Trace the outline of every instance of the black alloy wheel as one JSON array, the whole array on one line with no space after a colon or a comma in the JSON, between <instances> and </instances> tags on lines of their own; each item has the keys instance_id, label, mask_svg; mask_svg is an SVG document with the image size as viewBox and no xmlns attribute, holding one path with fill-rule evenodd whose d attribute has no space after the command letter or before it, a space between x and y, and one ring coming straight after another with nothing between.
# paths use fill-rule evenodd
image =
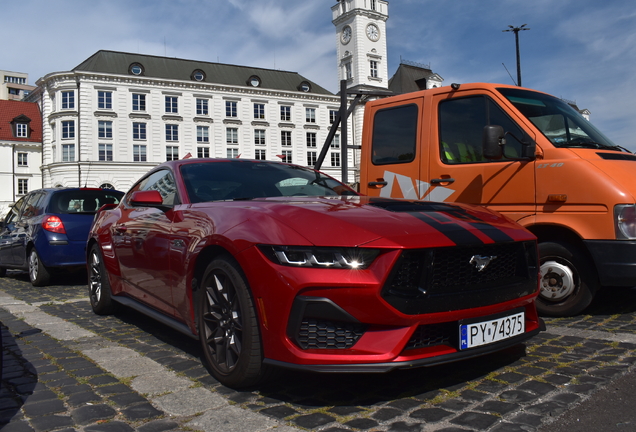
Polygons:
<instances>
[{"instance_id":1,"label":"black alloy wheel","mask_svg":"<svg viewBox=\"0 0 636 432\"><path fill-rule=\"evenodd\" d=\"M100 248L98 244L93 244L90 250L88 261L88 290L89 298L93 312L99 315L107 315L113 313L115 309L115 304L112 299L110 285L107 273L104 265Z\"/></svg>"},{"instance_id":2,"label":"black alloy wheel","mask_svg":"<svg viewBox=\"0 0 636 432\"><path fill-rule=\"evenodd\" d=\"M230 256L223 256L212 261L205 270L202 280L199 299L199 333L205 359L215 378L225 386L237 388L246 387L257 384L263 377L262 351L257 318L246 279L238 264Z\"/></svg>"}]
</instances>

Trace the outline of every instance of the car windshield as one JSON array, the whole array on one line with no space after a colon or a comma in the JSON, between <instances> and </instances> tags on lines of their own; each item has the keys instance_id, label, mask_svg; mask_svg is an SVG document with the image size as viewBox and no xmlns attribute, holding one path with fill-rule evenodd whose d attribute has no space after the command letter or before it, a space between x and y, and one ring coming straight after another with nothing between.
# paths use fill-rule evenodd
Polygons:
<instances>
[{"instance_id":1,"label":"car windshield","mask_svg":"<svg viewBox=\"0 0 636 432\"><path fill-rule=\"evenodd\" d=\"M225 200L240 200L264 197L297 196L324 196L357 195L354 191L343 184L317 171L298 166L272 162L229 160L225 161L212 161L197 163L189 163L181 166L181 172L191 203Z\"/></svg>"},{"instance_id":2,"label":"car windshield","mask_svg":"<svg viewBox=\"0 0 636 432\"><path fill-rule=\"evenodd\" d=\"M51 199L48 212L53 213L63 214L80 213L94 213L102 206L106 204L118 204L123 196L122 192L104 189L71 189L56 192Z\"/></svg>"},{"instance_id":3,"label":"car windshield","mask_svg":"<svg viewBox=\"0 0 636 432\"><path fill-rule=\"evenodd\" d=\"M576 110L565 102L552 96L527 90L506 88L499 88L498 91L502 94L551 141L555 147L568 148L589 148L628 151L614 143L597 129Z\"/></svg>"}]
</instances>

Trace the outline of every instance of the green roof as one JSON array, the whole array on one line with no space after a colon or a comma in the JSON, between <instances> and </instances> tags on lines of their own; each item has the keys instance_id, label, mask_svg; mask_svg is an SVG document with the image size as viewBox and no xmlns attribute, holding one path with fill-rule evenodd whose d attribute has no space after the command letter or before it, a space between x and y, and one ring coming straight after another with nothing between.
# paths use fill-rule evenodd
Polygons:
<instances>
[{"instance_id":1,"label":"green roof","mask_svg":"<svg viewBox=\"0 0 636 432\"><path fill-rule=\"evenodd\" d=\"M199 70L205 74L204 82L214 84L249 87L250 77L257 76L261 83L260 88L284 91L298 92L302 82L310 83L311 88L309 92L315 94L334 95L332 93L297 73L293 72L251 67L165 57L110 51L100 50L73 69L73 71L78 71L125 75L134 75L129 71L132 64L140 64L143 68L143 76L153 78L184 81L192 81L193 72Z\"/></svg>"}]
</instances>

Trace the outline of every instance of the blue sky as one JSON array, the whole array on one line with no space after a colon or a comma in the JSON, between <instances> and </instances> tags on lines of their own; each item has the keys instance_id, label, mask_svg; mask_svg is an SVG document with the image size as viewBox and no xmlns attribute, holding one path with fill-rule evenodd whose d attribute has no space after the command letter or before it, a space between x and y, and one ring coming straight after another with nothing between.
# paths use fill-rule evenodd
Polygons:
<instances>
[{"instance_id":1,"label":"blue sky","mask_svg":"<svg viewBox=\"0 0 636 432\"><path fill-rule=\"evenodd\" d=\"M617 144L636 151L636 80L636 3L623 0L393 0L389 4L389 19L387 23L389 75L393 75L401 59L427 64L445 80L444 84L481 81L511 84L516 77L515 36L501 30L525 24L532 30L519 33L523 85L577 102L578 107L590 109L592 122ZM336 37L330 10L337 0L90 0L22 0L3 4L3 45L0 56L0 69L28 73L32 84L47 73L70 70L100 49L113 50L296 71L334 92L338 89L336 66Z\"/></svg>"}]
</instances>

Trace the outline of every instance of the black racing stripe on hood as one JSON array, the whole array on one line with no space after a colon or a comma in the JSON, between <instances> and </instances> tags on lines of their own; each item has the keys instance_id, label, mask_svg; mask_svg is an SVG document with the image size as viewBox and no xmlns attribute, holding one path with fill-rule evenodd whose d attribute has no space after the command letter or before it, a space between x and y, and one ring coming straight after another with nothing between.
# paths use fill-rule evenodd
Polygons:
<instances>
[{"instance_id":1,"label":"black racing stripe on hood","mask_svg":"<svg viewBox=\"0 0 636 432\"><path fill-rule=\"evenodd\" d=\"M483 242L475 235L454 221L449 215L456 219L462 220L481 232L496 242L510 242L514 240L504 232L478 218L461 207L445 203L414 201L405 201L382 198L374 198L369 201L369 205L379 207L389 211L403 213L408 213L430 225L448 237L456 244L482 244Z\"/></svg>"}]
</instances>

